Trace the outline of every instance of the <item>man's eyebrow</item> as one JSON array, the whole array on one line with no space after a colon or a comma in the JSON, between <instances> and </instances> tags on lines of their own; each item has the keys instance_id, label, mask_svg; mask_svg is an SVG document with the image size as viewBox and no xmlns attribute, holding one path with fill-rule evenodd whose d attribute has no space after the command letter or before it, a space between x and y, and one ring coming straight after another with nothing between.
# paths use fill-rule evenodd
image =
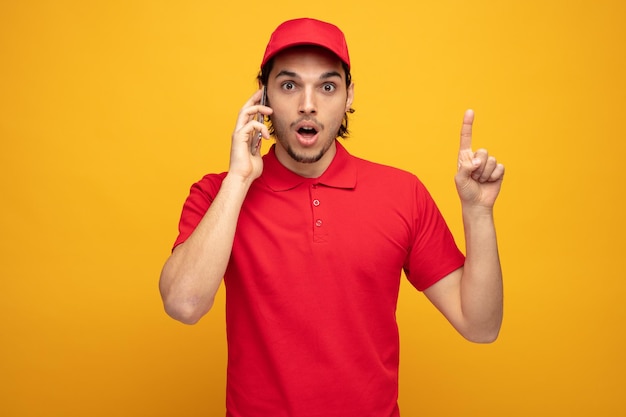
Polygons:
<instances>
[{"instance_id":1,"label":"man's eyebrow","mask_svg":"<svg viewBox=\"0 0 626 417\"><path fill-rule=\"evenodd\" d=\"M294 72L286 70L282 70L276 74L275 78L278 78L282 76L293 78L297 78L299 76Z\"/></svg>"},{"instance_id":2,"label":"man's eyebrow","mask_svg":"<svg viewBox=\"0 0 626 417\"><path fill-rule=\"evenodd\" d=\"M320 76L320 79L327 79L335 77L337 77L341 78L342 76L339 72L335 71L330 71L325 73Z\"/></svg>"},{"instance_id":3,"label":"man's eyebrow","mask_svg":"<svg viewBox=\"0 0 626 417\"><path fill-rule=\"evenodd\" d=\"M278 78L283 76L285 77L296 78L300 78L300 76L296 73L292 71L286 70L282 70L276 74L275 78ZM342 77L340 72L336 71L331 71L323 73L319 78L319 79L324 80L335 77L339 77L340 78Z\"/></svg>"}]
</instances>

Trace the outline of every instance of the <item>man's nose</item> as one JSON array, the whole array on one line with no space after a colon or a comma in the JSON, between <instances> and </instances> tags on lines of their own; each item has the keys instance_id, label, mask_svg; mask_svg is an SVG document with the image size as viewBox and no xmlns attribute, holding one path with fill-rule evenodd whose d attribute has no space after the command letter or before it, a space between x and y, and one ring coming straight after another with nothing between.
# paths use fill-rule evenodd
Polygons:
<instances>
[{"instance_id":1,"label":"man's nose","mask_svg":"<svg viewBox=\"0 0 626 417\"><path fill-rule=\"evenodd\" d=\"M305 88L302 93L299 108L299 113L304 114L315 114L317 111L315 93L312 88Z\"/></svg>"}]
</instances>

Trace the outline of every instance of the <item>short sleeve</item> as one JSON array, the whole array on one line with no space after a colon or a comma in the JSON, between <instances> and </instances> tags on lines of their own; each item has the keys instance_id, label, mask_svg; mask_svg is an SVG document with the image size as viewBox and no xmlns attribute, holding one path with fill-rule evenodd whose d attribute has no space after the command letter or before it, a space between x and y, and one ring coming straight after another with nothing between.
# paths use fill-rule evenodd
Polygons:
<instances>
[{"instance_id":1,"label":"short sleeve","mask_svg":"<svg viewBox=\"0 0 626 417\"><path fill-rule=\"evenodd\" d=\"M435 202L423 184L418 179L415 185L412 242L404 268L407 278L417 290L422 291L429 287L464 264L465 257L456 244L452 234Z\"/></svg>"},{"instance_id":2,"label":"short sleeve","mask_svg":"<svg viewBox=\"0 0 626 417\"><path fill-rule=\"evenodd\" d=\"M172 248L174 248L188 239L202 219L212 203L220 188L226 173L220 174L210 174L205 176L199 181L195 183L191 186L190 192L184 203L179 223L179 234Z\"/></svg>"}]
</instances>

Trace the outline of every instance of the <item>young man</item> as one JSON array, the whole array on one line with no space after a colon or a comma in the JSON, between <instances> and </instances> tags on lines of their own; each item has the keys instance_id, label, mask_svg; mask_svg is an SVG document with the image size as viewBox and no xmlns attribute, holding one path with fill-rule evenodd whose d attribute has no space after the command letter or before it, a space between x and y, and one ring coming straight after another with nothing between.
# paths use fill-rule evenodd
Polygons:
<instances>
[{"instance_id":1,"label":"young man","mask_svg":"<svg viewBox=\"0 0 626 417\"><path fill-rule=\"evenodd\" d=\"M502 281L492 211L505 169L483 150L471 150L472 111L466 112L462 126L456 183L462 206L467 253L466 257L459 251L437 207L420 181L412 174L351 156L336 139L347 132L347 114L351 109L355 89L350 78L350 61L343 33L333 25L313 19L297 19L283 23L273 33L263 57L259 79L262 86L242 107L232 138L229 171L206 176L193 186L183 209L178 238L161 274L160 287L167 314L185 323L194 323L209 311L223 277L226 288L226 314L228 338L227 416L248 417L332 417L397 416L399 342L395 311L402 270L417 289L422 291L464 337L474 342L490 342L496 339L502 320ZM259 112L269 119L276 143L264 157L250 143L260 131L264 139L270 139L270 130L255 118ZM259 104L265 88L268 106Z\"/></svg>"}]
</instances>

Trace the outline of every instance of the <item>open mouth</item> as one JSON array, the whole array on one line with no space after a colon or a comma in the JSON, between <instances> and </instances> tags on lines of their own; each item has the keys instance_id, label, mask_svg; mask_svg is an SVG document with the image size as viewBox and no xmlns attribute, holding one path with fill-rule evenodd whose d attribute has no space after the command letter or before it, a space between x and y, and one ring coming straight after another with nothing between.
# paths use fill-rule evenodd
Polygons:
<instances>
[{"instance_id":1,"label":"open mouth","mask_svg":"<svg viewBox=\"0 0 626 417\"><path fill-rule=\"evenodd\" d=\"M319 131L317 127L313 124L309 123L304 123L298 126L296 130L297 138L301 146L307 147L312 146L317 142L318 135Z\"/></svg>"},{"instance_id":2,"label":"open mouth","mask_svg":"<svg viewBox=\"0 0 626 417\"><path fill-rule=\"evenodd\" d=\"M302 147L309 147L314 146L317 142L320 135L323 129L323 125L319 124L316 120L303 118L296 122L293 127L294 127L297 140Z\"/></svg>"},{"instance_id":3,"label":"open mouth","mask_svg":"<svg viewBox=\"0 0 626 417\"><path fill-rule=\"evenodd\" d=\"M300 127L297 131L299 135L305 138L311 138L315 136L318 132L317 131L314 127L308 126L302 126L304 127Z\"/></svg>"}]
</instances>

